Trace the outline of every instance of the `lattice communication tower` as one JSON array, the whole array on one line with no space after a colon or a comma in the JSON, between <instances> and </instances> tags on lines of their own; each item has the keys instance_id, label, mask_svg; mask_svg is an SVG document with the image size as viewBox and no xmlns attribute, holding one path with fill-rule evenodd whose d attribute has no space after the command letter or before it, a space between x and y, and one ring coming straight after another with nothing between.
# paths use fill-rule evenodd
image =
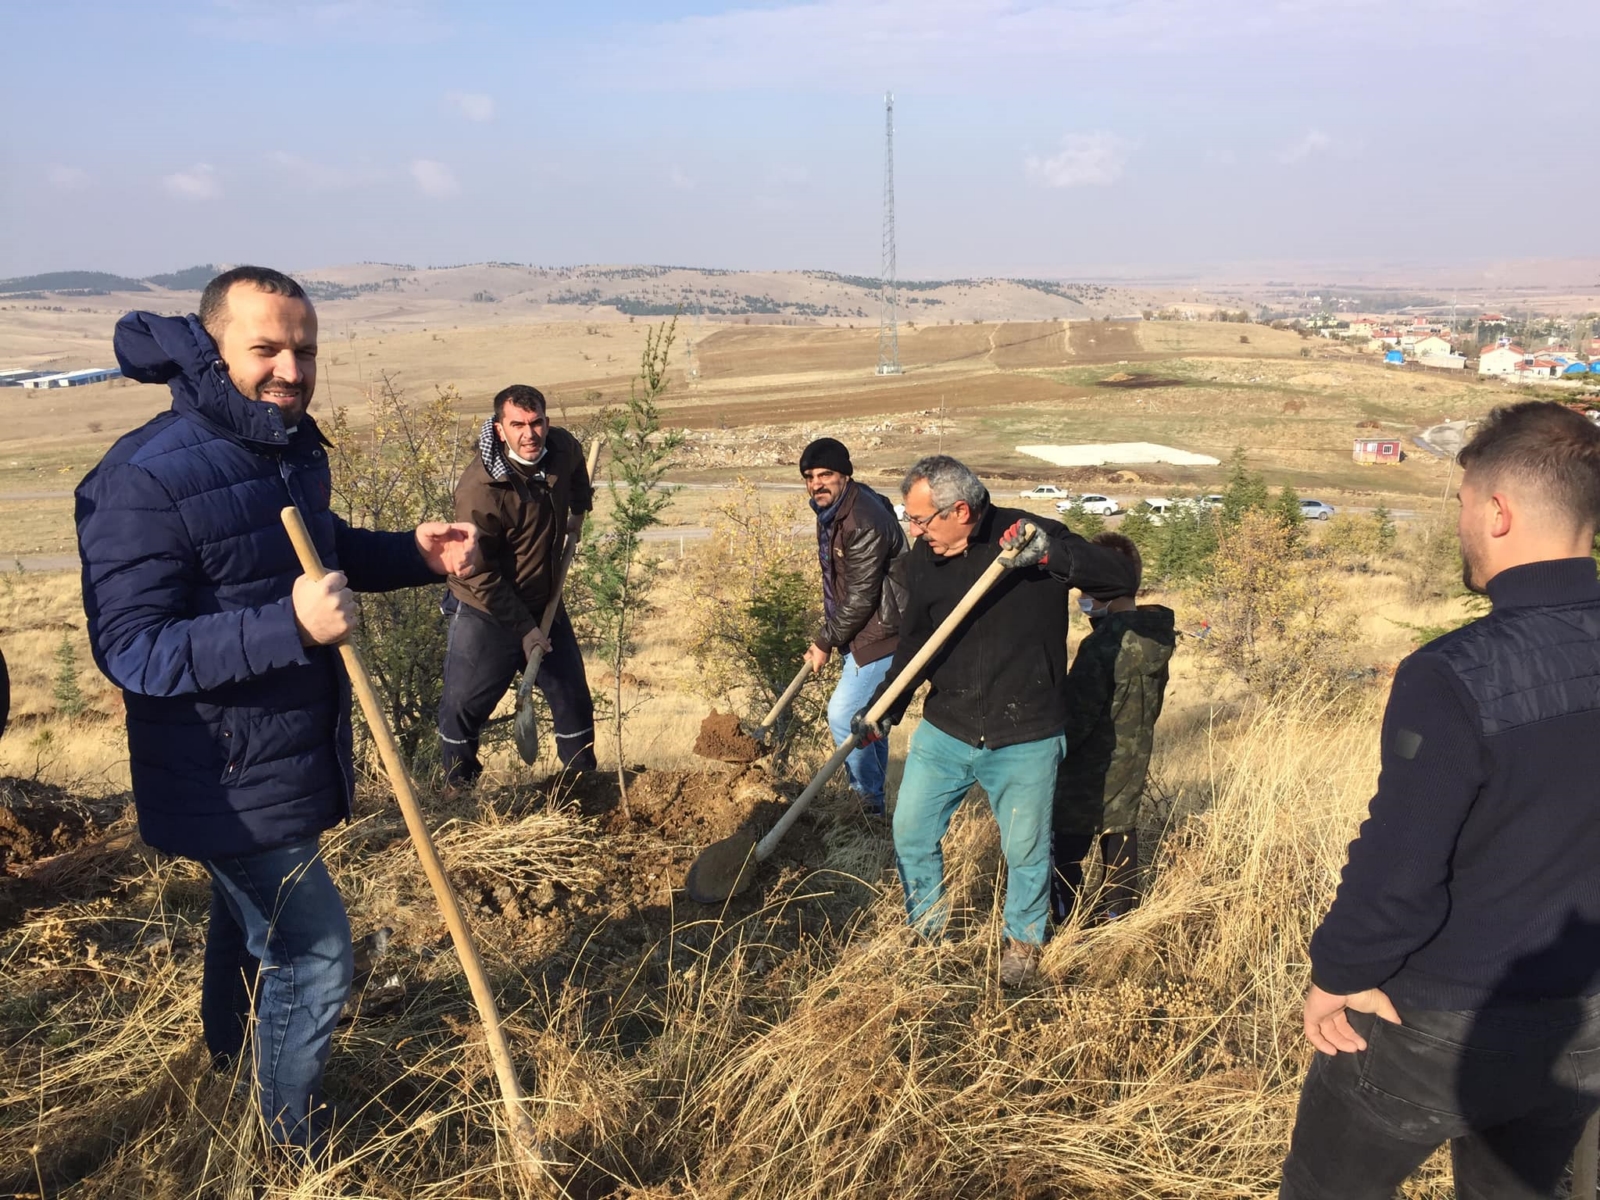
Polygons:
<instances>
[{"instance_id":1,"label":"lattice communication tower","mask_svg":"<svg viewBox=\"0 0 1600 1200\"><path fill-rule=\"evenodd\" d=\"M901 375L902 369L898 354L898 300L894 210L893 97L892 93L886 93L886 151L884 175L884 201L880 284L881 306L879 348L876 375Z\"/></svg>"}]
</instances>

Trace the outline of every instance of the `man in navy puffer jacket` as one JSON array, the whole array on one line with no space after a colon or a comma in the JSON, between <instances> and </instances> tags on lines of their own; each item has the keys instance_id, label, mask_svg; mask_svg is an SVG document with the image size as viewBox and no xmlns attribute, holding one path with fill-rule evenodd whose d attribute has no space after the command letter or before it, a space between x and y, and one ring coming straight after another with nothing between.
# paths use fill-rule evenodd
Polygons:
<instances>
[{"instance_id":1,"label":"man in navy puffer jacket","mask_svg":"<svg viewBox=\"0 0 1600 1200\"><path fill-rule=\"evenodd\" d=\"M316 315L301 286L277 271L242 266L211 281L196 317L174 318L131 312L118 323L113 344L126 377L171 387L172 408L120 439L76 490L76 515L86 613L95 661L125 694L131 776L142 837L155 849L201 861L213 879L201 1009L207 1044L219 1066L232 1062L242 1049L255 995L255 1076L263 1112L276 1141L320 1150L326 1125L317 1094L332 1035L352 982L351 936L342 901L318 855L319 834L348 817L353 790L349 687L333 647L355 628L353 592L421 585L476 569L476 532L470 525L424 524L411 534L354 530L331 511L326 442L306 412L315 386ZM279 514L290 503L298 507L330 572L321 582L303 575Z\"/></svg>"}]
</instances>

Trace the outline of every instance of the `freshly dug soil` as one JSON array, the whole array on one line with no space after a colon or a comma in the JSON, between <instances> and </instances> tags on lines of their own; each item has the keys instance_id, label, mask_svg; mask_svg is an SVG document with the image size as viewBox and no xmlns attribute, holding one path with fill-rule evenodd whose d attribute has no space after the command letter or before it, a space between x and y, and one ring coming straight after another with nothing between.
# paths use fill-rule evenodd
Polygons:
<instances>
[{"instance_id":1,"label":"freshly dug soil","mask_svg":"<svg viewBox=\"0 0 1600 1200\"><path fill-rule=\"evenodd\" d=\"M763 748L755 740L744 734L735 715L714 710L703 719L693 750L696 755L713 760L735 763L753 762L763 755Z\"/></svg>"},{"instance_id":2,"label":"freshly dug soil","mask_svg":"<svg viewBox=\"0 0 1600 1200\"><path fill-rule=\"evenodd\" d=\"M19 779L0 779L0 873L25 866L39 859L74 849L97 834L105 823L83 804L56 787Z\"/></svg>"},{"instance_id":3,"label":"freshly dug soil","mask_svg":"<svg viewBox=\"0 0 1600 1200\"><path fill-rule=\"evenodd\" d=\"M645 822L666 839L703 846L745 829L760 833L774 824L786 805L783 797L773 788L770 778L761 769L750 769L734 777L723 773L654 771L643 774L630 783L629 797L634 819Z\"/></svg>"}]
</instances>

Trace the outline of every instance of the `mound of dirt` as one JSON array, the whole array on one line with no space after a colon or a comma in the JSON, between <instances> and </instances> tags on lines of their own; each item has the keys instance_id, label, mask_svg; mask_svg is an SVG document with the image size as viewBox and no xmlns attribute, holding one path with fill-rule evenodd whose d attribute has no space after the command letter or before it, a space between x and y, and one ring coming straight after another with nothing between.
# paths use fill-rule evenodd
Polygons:
<instances>
[{"instance_id":1,"label":"mound of dirt","mask_svg":"<svg viewBox=\"0 0 1600 1200\"><path fill-rule=\"evenodd\" d=\"M763 749L755 740L744 734L735 715L714 710L703 719L693 750L695 755L709 759L733 763L750 763L761 757Z\"/></svg>"},{"instance_id":2,"label":"mound of dirt","mask_svg":"<svg viewBox=\"0 0 1600 1200\"><path fill-rule=\"evenodd\" d=\"M0 873L11 872L44 858L74 849L98 834L109 821L59 788L26 780L8 778L0 780Z\"/></svg>"},{"instance_id":3,"label":"mound of dirt","mask_svg":"<svg viewBox=\"0 0 1600 1200\"><path fill-rule=\"evenodd\" d=\"M765 772L751 768L736 776L707 772L650 771L631 782L629 789L630 806L635 819L645 821L666 837L702 846L728 837L742 829L762 833L774 823L785 806L785 799L775 790Z\"/></svg>"}]
</instances>

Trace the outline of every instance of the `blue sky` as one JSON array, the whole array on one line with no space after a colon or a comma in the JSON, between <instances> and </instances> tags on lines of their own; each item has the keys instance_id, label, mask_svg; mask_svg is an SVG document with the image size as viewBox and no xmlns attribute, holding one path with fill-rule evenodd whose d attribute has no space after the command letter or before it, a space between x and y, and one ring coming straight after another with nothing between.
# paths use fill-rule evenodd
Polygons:
<instances>
[{"instance_id":1,"label":"blue sky","mask_svg":"<svg viewBox=\"0 0 1600 1200\"><path fill-rule=\"evenodd\" d=\"M1221 0L853 0L544 4L355 0L155 0L145 3L0 2L0 42L9 50L0 103L0 275L75 267L146 274L201 262L265 261L292 269L365 259L436 265L489 259L554 264L637 261L737 268L822 268L873 274L878 269L884 89L895 89L900 269L903 276L1187 271L1246 261L1448 263L1600 254L1600 127L1592 92L1600 29L1591 0Z\"/></svg>"}]
</instances>

